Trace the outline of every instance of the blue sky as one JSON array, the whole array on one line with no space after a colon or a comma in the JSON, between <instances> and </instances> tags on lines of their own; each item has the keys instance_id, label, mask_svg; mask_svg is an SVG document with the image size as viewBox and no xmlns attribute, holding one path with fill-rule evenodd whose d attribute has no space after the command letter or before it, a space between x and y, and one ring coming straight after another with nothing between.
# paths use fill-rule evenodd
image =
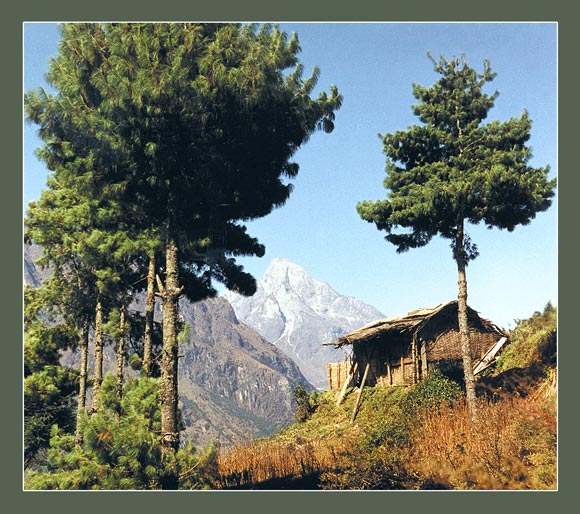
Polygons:
<instances>
[{"instance_id":1,"label":"blue sky","mask_svg":"<svg viewBox=\"0 0 580 514\"><path fill-rule=\"evenodd\" d=\"M303 50L299 56L307 75L314 65L321 69L317 92L335 84L345 99L337 114L335 131L331 134L316 133L294 156L300 167L289 202L268 216L249 224L249 232L266 245L266 256L240 260L246 270L260 278L273 257L284 257L300 265L311 275L332 285L339 293L357 297L381 310L386 315L394 315L457 298L456 268L447 239L436 238L426 247L399 255L374 226L359 219L355 205L362 200L375 200L384 197L385 158L378 135L403 130L418 122L410 108L416 101L412 94L412 83L428 86L438 79L427 53L449 57L465 55L470 65L481 71L486 58L497 75L486 91L500 93L488 120L519 117L525 108L533 121L531 142L534 166L551 166L550 177L557 176L557 23L371 23L280 23L282 30L297 33ZM557 199L547 212L539 214L530 224L511 233L479 226L467 228L481 255L468 266L468 304L505 329L513 326L513 320L528 317L550 301L557 305ZM56 54L59 33L56 24L26 23L24 33L24 91L43 85L49 57ZM39 144L34 125L24 124L24 206L38 197L45 186L47 171L32 153Z\"/></svg>"}]
</instances>

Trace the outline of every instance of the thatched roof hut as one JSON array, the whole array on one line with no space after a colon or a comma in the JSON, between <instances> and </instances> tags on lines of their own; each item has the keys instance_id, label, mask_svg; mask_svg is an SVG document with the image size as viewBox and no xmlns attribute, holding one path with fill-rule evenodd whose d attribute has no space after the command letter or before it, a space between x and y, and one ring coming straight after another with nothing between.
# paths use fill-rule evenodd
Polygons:
<instances>
[{"instance_id":1,"label":"thatched roof hut","mask_svg":"<svg viewBox=\"0 0 580 514\"><path fill-rule=\"evenodd\" d=\"M327 365L330 389L340 389L356 364L356 372L352 373L355 384L360 384L363 372L369 364L365 385L408 385L416 383L427 375L429 370L442 361L450 361L461 365L461 345L458 324L458 310L457 301L450 301L433 307L414 310L402 316L385 318L371 323L326 345L332 345L338 348L351 345L351 362L333 363ZM468 322L470 330L473 363L477 372L487 366L507 340L506 334L491 322L480 317L474 309L468 307Z\"/></svg>"}]
</instances>

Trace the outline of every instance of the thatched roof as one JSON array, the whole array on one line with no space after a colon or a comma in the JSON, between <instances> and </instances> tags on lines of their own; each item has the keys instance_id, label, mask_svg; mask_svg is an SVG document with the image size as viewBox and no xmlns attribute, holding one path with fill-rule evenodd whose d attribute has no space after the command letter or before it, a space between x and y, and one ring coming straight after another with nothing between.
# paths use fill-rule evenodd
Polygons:
<instances>
[{"instance_id":1,"label":"thatched roof","mask_svg":"<svg viewBox=\"0 0 580 514\"><path fill-rule=\"evenodd\" d=\"M363 327L332 342L323 344L338 348L345 345L368 341L378 336L384 337L386 335L399 335L407 333L414 333L422 328L431 319L446 310L457 309L457 301L451 301L446 303L442 303L432 307L417 309L409 312L405 315L385 318L370 323ZM504 333L491 322L480 317L476 311L468 306L468 316L471 320L476 319L479 324L489 331L496 331L500 334Z\"/></svg>"}]
</instances>

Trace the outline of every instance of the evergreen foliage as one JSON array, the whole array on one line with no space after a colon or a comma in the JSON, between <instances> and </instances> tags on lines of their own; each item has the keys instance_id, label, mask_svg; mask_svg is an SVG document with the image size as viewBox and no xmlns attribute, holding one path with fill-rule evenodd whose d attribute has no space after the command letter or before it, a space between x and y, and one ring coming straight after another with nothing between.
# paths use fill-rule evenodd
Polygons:
<instances>
[{"instance_id":1,"label":"evergreen foliage","mask_svg":"<svg viewBox=\"0 0 580 514\"><path fill-rule=\"evenodd\" d=\"M316 409L318 402L319 393L316 391L308 391L304 384L298 384L293 391L293 397L296 404L295 409L295 419L300 422L306 421Z\"/></svg>"},{"instance_id":2,"label":"evergreen foliage","mask_svg":"<svg viewBox=\"0 0 580 514\"><path fill-rule=\"evenodd\" d=\"M423 124L382 136L387 160L387 174L384 185L388 192L386 200L359 203L358 210L364 220L375 223L379 229L387 232L386 239L397 247L399 252L426 245L437 233L454 242L461 219L476 224L483 222L490 228L495 227L512 231L517 225L529 223L536 214L550 207L556 182L547 178L549 167L535 168L528 166L533 153L526 144L530 138L531 120L525 110L520 118L483 124L499 93L485 94L482 88L496 76L486 61L483 73L478 73L463 59L441 59L435 65L435 71L442 77L430 88L414 84L413 92L419 103L412 108ZM477 257L477 246L467 245L462 251L467 261ZM394 232L399 227L408 231Z\"/></svg>"},{"instance_id":3,"label":"evergreen foliage","mask_svg":"<svg viewBox=\"0 0 580 514\"><path fill-rule=\"evenodd\" d=\"M405 412L412 417L424 410L430 410L432 411L443 408L452 408L455 403L463 397L462 388L458 383L445 376L439 369L435 368L430 371L428 376L413 387L407 396L404 403Z\"/></svg>"},{"instance_id":4,"label":"evergreen foliage","mask_svg":"<svg viewBox=\"0 0 580 514\"><path fill-rule=\"evenodd\" d=\"M98 191L99 215L114 217L107 222L119 232L114 222L131 220L131 226L141 228L122 241L125 246L138 236L142 245L149 241L152 250L163 248L159 237L167 237L168 221L179 240L180 277L186 294L193 300L216 294L211 284L212 277L245 294L253 293L255 282L228 255L263 255L264 249L237 221L262 217L286 201L293 187L285 181L296 176L299 166L289 160L314 130L333 131L334 112L342 102L335 87L313 100L309 96L317 82L318 70L305 80L297 56L300 49L296 35L291 38L271 25L199 24L63 24L58 57L52 61L47 79L59 94L53 97L42 90L29 92L24 98L28 118L38 124L46 146L38 153L52 171L68 168L76 189L93 198Z\"/></svg>"},{"instance_id":5,"label":"evergreen foliage","mask_svg":"<svg viewBox=\"0 0 580 514\"><path fill-rule=\"evenodd\" d=\"M52 316L49 309L42 308L49 292L47 289L34 289L26 287L25 292L24 377L23 391L24 395L24 466L43 465L39 454L48 447L52 425L57 425L64 431L70 432L74 431L74 401L78 386L78 374L74 369L62 367L59 362L61 351L75 345L75 332L64 323L55 323L49 326L47 322Z\"/></svg>"},{"instance_id":6,"label":"evergreen foliage","mask_svg":"<svg viewBox=\"0 0 580 514\"><path fill-rule=\"evenodd\" d=\"M214 279L243 294L254 294L257 282L235 260L238 255L263 256L265 247L248 234L244 222L265 216L288 199L299 166L290 159L315 131L332 132L335 112L343 102L335 86L311 99L319 74L316 68L306 80L296 54L301 50L296 36L289 37L272 25L168 23L63 23L58 55L51 62L47 79L56 92L54 96L41 89L25 94L26 119L37 124L44 146L37 153L51 172L48 189L27 211L27 238L44 246L46 259L55 269L55 283L63 290L62 313L75 321L83 352L78 408L77 444L81 443L86 377L86 352L89 323L94 323L95 357L93 411L100 411L101 361L105 320L117 311L124 313L134 291L147 288L148 297L143 356L130 360L134 366L143 366L143 375L151 376L152 297L156 293L163 301L161 377L161 446L168 464L179 447L177 366L178 352L178 299L185 294L193 302L216 294ZM123 360L125 328L118 333L119 367ZM163 488L177 488L176 471L162 482Z\"/></svg>"},{"instance_id":7,"label":"evergreen foliage","mask_svg":"<svg viewBox=\"0 0 580 514\"><path fill-rule=\"evenodd\" d=\"M27 477L27 488L48 490L57 489L160 489L168 469L177 469L181 488L196 489L209 487L215 473L216 461L216 449L211 446L198 453L190 444L179 450L173 462L168 463L162 453L158 435L161 424L158 380L145 378L131 380L126 383L121 400L117 395L114 375L110 374L104 378L101 394L101 409L89 416L85 414L82 422L83 444L79 448L73 436L53 427L50 448L48 452L48 469L44 472L30 472Z\"/></svg>"}]
</instances>

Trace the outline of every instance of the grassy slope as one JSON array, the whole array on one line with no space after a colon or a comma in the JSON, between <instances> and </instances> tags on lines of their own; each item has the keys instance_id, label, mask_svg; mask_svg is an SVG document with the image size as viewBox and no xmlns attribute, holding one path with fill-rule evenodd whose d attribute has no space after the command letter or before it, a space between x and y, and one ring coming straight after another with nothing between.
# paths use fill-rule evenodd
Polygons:
<instances>
[{"instance_id":1,"label":"grassy slope","mask_svg":"<svg viewBox=\"0 0 580 514\"><path fill-rule=\"evenodd\" d=\"M458 392L457 384L440 375L414 388L365 388L360 410L352 424L351 419L357 391L352 389L339 407L335 403L336 392L313 393L310 400L315 410L305 422L295 423L271 437L220 455L220 478L215 487L270 489L556 489L556 310L549 304L542 313L537 313L528 320L520 321L510 335L511 343L503 353L494 370L479 380L479 419L473 424L460 395L454 402Z\"/></svg>"}]
</instances>

